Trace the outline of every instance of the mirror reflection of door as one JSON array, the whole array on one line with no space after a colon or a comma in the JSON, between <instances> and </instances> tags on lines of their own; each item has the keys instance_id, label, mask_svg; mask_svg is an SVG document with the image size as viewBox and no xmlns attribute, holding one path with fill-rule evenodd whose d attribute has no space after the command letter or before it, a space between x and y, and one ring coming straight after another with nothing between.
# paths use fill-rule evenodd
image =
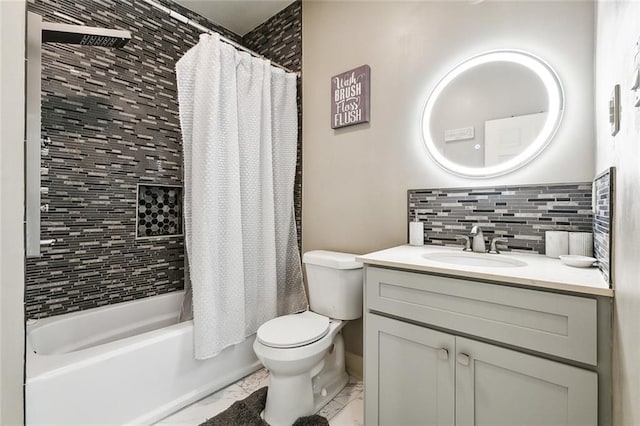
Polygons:
<instances>
[{"instance_id":1,"label":"mirror reflection of door","mask_svg":"<svg viewBox=\"0 0 640 426\"><path fill-rule=\"evenodd\" d=\"M525 150L535 139L540 133L544 125L547 116L546 112L537 113L486 121L484 132L485 137L484 150L484 162L483 166L492 166L500 164L516 156Z\"/></svg>"}]
</instances>

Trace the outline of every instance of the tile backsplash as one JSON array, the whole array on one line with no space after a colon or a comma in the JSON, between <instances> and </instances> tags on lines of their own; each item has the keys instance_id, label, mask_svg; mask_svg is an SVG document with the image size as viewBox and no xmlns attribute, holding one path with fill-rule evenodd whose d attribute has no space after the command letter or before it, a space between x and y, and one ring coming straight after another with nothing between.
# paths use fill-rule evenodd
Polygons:
<instances>
[{"instance_id":1,"label":"tile backsplash","mask_svg":"<svg viewBox=\"0 0 640 426\"><path fill-rule=\"evenodd\" d=\"M598 261L598 266L603 275L604 279L612 285L613 279L610 268L612 257L612 228L614 189L615 168L610 168L596 177L594 181L595 198L596 198L593 226L594 238L594 256Z\"/></svg>"},{"instance_id":2,"label":"tile backsplash","mask_svg":"<svg viewBox=\"0 0 640 426\"><path fill-rule=\"evenodd\" d=\"M592 182L579 183L515 186L497 186L476 188L424 189L412 189L408 191L408 219L413 220L416 211L420 221L424 222L425 244L461 246L463 241L457 235L466 235L473 225L479 225L488 241L495 236L504 237L509 241L501 247L514 251L545 254L545 231L556 230L592 232L593 221L592 208Z\"/></svg>"}]
</instances>

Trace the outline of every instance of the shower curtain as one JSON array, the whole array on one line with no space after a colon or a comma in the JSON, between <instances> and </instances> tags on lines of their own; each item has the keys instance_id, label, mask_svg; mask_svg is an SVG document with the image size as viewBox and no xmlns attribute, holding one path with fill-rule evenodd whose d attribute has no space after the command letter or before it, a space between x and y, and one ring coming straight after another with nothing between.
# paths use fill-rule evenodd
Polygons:
<instances>
[{"instance_id":1,"label":"shower curtain","mask_svg":"<svg viewBox=\"0 0 640 426\"><path fill-rule=\"evenodd\" d=\"M307 302L304 290L294 217L293 192L297 146L296 75L271 66L269 61L253 57L221 41L218 35L202 34L198 43L183 56L176 64L180 121L183 135L185 240L192 295L196 359L204 359L214 356L226 347L240 342L255 332L260 325L272 318L306 309Z\"/></svg>"}]
</instances>

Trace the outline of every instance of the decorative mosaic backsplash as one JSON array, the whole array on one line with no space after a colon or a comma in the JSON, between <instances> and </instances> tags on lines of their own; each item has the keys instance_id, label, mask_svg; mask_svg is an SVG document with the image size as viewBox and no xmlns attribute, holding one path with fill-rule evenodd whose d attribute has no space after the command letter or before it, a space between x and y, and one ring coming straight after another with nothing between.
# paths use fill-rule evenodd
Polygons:
<instances>
[{"instance_id":1,"label":"decorative mosaic backsplash","mask_svg":"<svg viewBox=\"0 0 640 426\"><path fill-rule=\"evenodd\" d=\"M466 235L473 225L480 226L487 240L497 236L506 238L508 242L503 247L507 250L544 254L545 250L544 232L548 230L558 230L591 232L593 224L592 209L592 183L586 183L525 186L502 186L477 188L429 189L414 189L408 191L408 216L412 221L416 210L420 221L424 222L426 244L461 246L463 242L456 236Z\"/></svg>"},{"instance_id":2,"label":"decorative mosaic backsplash","mask_svg":"<svg viewBox=\"0 0 640 426\"><path fill-rule=\"evenodd\" d=\"M593 225L594 241L594 255L598 262L598 266L606 281L612 284L613 280L610 268L612 257L612 225L614 193L615 169L611 167L594 179L596 201Z\"/></svg>"},{"instance_id":3,"label":"decorative mosaic backsplash","mask_svg":"<svg viewBox=\"0 0 640 426\"><path fill-rule=\"evenodd\" d=\"M243 42L245 46L279 64L284 66L293 71L301 72L302 54L302 0L297 0L243 37ZM302 79L298 77L297 86L298 128L298 144L294 190L294 205L298 239L298 246L301 251L302 177Z\"/></svg>"},{"instance_id":4,"label":"decorative mosaic backsplash","mask_svg":"<svg viewBox=\"0 0 640 426\"><path fill-rule=\"evenodd\" d=\"M138 185L138 215L137 234L138 238L162 236L173 236L182 234L182 188L174 186L162 186Z\"/></svg>"}]
</instances>

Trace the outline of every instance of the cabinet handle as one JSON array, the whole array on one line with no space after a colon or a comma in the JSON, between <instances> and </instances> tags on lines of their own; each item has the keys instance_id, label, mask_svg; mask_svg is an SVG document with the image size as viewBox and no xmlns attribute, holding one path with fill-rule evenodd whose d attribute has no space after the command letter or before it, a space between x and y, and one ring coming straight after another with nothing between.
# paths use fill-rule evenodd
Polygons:
<instances>
[{"instance_id":1,"label":"cabinet handle","mask_svg":"<svg viewBox=\"0 0 640 426\"><path fill-rule=\"evenodd\" d=\"M448 350L445 348L440 348L438 352L438 357L439 359L444 361L448 360L449 356L448 355Z\"/></svg>"},{"instance_id":2,"label":"cabinet handle","mask_svg":"<svg viewBox=\"0 0 640 426\"><path fill-rule=\"evenodd\" d=\"M470 364L470 356L464 353L459 353L456 358L458 363L462 365L467 366Z\"/></svg>"}]
</instances>

